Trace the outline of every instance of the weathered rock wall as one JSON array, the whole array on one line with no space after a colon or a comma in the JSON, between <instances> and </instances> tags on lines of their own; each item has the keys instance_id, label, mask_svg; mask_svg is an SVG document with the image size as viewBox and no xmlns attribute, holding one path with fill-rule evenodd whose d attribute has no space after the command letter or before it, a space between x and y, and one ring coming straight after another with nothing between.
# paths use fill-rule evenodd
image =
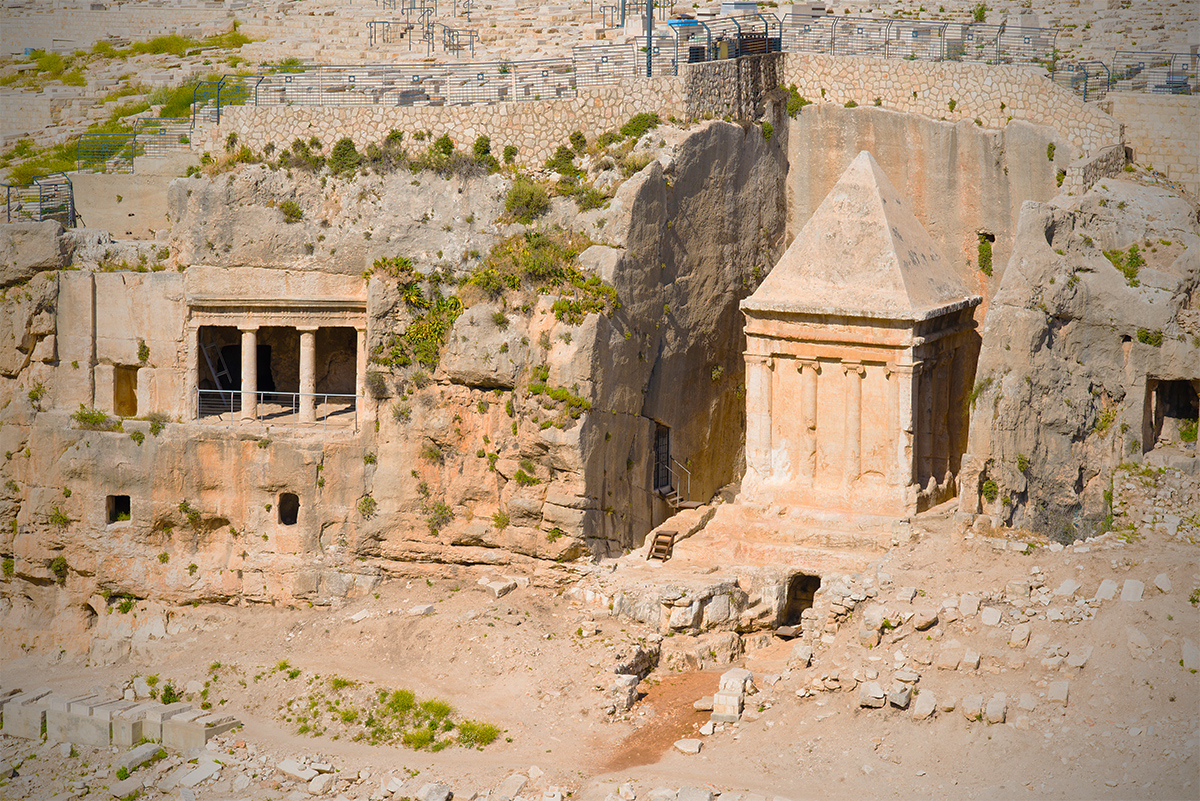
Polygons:
<instances>
[{"instance_id":1,"label":"weathered rock wall","mask_svg":"<svg viewBox=\"0 0 1200 801\"><path fill-rule=\"evenodd\" d=\"M801 229L855 156L864 149L871 152L891 181L911 200L913 212L952 263L977 265L979 234L992 235L993 266L999 278L1010 253L1021 205L1026 200L1047 201L1057 193L1056 170L1068 163L1066 155L1056 150L1053 161L1047 158L1047 145L1056 138L1052 129L1014 121L1002 130L985 129L968 122L951 123L874 107L848 109L831 104L806 105L788 125L789 173L788 181L789 235L793 236ZM970 289L989 298L988 276L977 270L971 271L978 283Z\"/></svg>"},{"instance_id":2,"label":"weathered rock wall","mask_svg":"<svg viewBox=\"0 0 1200 801\"><path fill-rule=\"evenodd\" d=\"M878 103L885 108L953 122L978 120L981 127L1001 129L1018 120L1056 129L1060 148L1072 150L1071 158L1123 141L1122 124L1096 106L1084 103L1078 96L1046 79L1043 71L1027 67L950 61L927 62L867 57L801 53L788 53L782 82L796 85L800 93L813 101L843 105L852 101L861 107Z\"/></svg>"},{"instance_id":3,"label":"weathered rock wall","mask_svg":"<svg viewBox=\"0 0 1200 801\"><path fill-rule=\"evenodd\" d=\"M960 492L962 512L988 515L987 525L1010 523L1063 539L1094 534L1111 510L1106 494L1113 469L1123 461L1147 459L1196 471L1195 445L1176 439L1172 446L1146 440L1148 382L1156 379L1186 381L1200 386L1200 339L1194 325L1200 303L1200 229L1195 206L1165 190L1108 178L1068 207L1034 203L1024 204L1009 265L986 319L971 412L970 437ZM1126 278L1101 251L1119 249L1123 265L1133 244L1145 262L1134 279Z\"/></svg>"}]
</instances>

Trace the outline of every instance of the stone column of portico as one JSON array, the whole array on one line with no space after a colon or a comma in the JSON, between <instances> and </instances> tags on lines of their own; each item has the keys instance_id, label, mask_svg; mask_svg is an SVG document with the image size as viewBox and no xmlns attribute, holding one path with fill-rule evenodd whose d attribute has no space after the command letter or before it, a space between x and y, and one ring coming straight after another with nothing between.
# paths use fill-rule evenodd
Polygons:
<instances>
[{"instance_id":1,"label":"stone column of portico","mask_svg":"<svg viewBox=\"0 0 1200 801\"><path fill-rule=\"evenodd\" d=\"M817 441L817 393L819 365L817 359L801 359L798 369L801 375L801 432L800 477L802 482L811 486L815 480L816 447Z\"/></svg>"},{"instance_id":2,"label":"stone column of portico","mask_svg":"<svg viewBox=\"0 0 1200 801\"><path fill-rule=\"evenodd\" d=\"M747 473L764 482L771 474L771 422L773 361L771 357L754 354L746 354L747 394L746 451Z\"/></svg>"},{"instance_id":3,"label":"stone column of portico","mask_svg":"<svg viewBox=\"0 0 1200 801\"><path fill-rule=\"evenodd\" d=\"M186 390L188 394L187 406L194 414L194 419L199 419L200 414L198 393L199 381L199 361L200 357L199 340L199 326L192 325L187 328L186 379Z\"/></svg>"},{"instance_id":4,"label":"stone column of portico","mask_svg":"<svg viewBox=\"0 0 1200 801\"><path fill-rule=\"evenodd\" d=\"M315 336L317 331L317 327L297 327L300 339L299 369L300 379L299 418L300 422L315 422L315 385L316 351Z\"/></svg>"},{"instance_id":5,"label":"stone column of portico","mask_svg":"<svg viewBox=\"0 0 1200 801\"><path fill-rule=\"evenodd\" d=\"M888 365L889 401L889 419L893 421L895 436L893 443L893 462L888 482L901 487L917 482L916 465L913 455L914 420L913 416L914 384L914 364L903 362L895 362Z\"/></svg>"},{"instance_id":6,"label":"stone column of portico","mask_svg":"<svg viewBox=\"0 0 1200 801\"><path fill-rule=\"evenodd\" d=\"M238 327L241 333L241 419L250 420L257 418L257 326Z\"/></svg>"},{"instance_id":7,"label":"stone column of portico","mask_svg":"<svg viewBox=\"0 0 1200 801\"><path fill-rule=\"evenodd\" d=\"M962 442L963 420L965 414L961 389L961 348L955 347L950 353L947 366L948 400L947 425L948 429L949 455L948 473L952 476L956 474L960 467L959 461L965 448Z\"/></svg>"},{"instance_id":8,"label":"stone column of portico","mask_svg":"<svg viewBox=\"0 0 1200 801\"><path fill-rule=\"evenodd\" d=\"M924 488L929 478L933 476L933 377L932 362L923 361L913 365L918 372L917 377L919 404L917 414L918 424L917 429L919 473L917 482Z\"/></svg>"},{"instance_id":9,"label":"stone column of portico","mask_svg":"<svg viewBox=\"0 0 1200 801\"><path fill-rule=\"evenodd\" d=\"M933 437L934 475L938 484L943 484L948 477L950 448L949 443L949 404L950 396L949 353L943 353L938 356L933 373L934 383L933 417L934 423Z\"/></svg>"},{"instance_id":10,"label":"stone column of portico","mask_svg":"<svg viewBox=\"0 0 1200 801\"><path fill-rule=\"evenodd\" d=\"M861 474L862 385L865 369L861 362L853 361L843 361L842 366L846 376L846 415L843 472L843 484L848 488L856 482Z\"/></svg>"},{"instance_id":11,"label":"stone column of portico","mask_svg":"<svg viewBox=\"0 0 1200 801\"><path fill-rule=\"evenodd\" d=\"M356 421L360 427L363 423L366 410L365 397L365 378L367 366L366 333L366 328L356 328L356 370L355 391Z\"/></svg>"}]
</instances>

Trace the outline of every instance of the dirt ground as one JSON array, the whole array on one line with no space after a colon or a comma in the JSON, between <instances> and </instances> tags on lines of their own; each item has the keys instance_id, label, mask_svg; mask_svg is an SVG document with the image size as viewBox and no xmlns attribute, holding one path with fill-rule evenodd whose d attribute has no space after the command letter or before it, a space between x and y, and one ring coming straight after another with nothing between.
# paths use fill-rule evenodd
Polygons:
<instances>
[{"instance_id":1,"label":"dirt ground","mask_svg":"<svg viewBox=\"0 0 1200 801\"><path fill-rule=\"evenodd\" d=\"M240 741L268 764L285 757L322 757L348 780L365 770L371 778L339 784L335 792L365 800L390 775L445 781L460 799L494 790L512 771L544 771L522 794L531 799L552 786L577 799L603 799L625 783L639 799L655 788L704 787L721 794L752 793L796 799L925 798L1200 799L1200 678L1184 666L1187 644L1200 640L1200 546L1151 526L1052 551L1046 541L983 538L956 539L945 511L918 519L914 541L894 548L878 563L881 602L900 620L905 609L939 607L968 592L1004 612L1001 625L985 626L980 615L946 616L926 632L901 624L872 649L858 643L856 615L831 642L819 643L812 667L789 663L793 644L779 639L738 661L753 672L757 691L747 698L745 718L706 737L697 732L709 717L692 704L715 690L720 670L686 674L654 671L640 684L641 697L628 714L608 715L615 657L653 634L641 625L588 610L552 591L524 586L499 599L465 573L448 580L429 567L427 576L385 582L374 595L338 608L201 607L182 611L206 627L159 640L151 660L98 668L32 653L2 665L2 686L102 689L116 697L134 676L155 674L178 689L208 680L207 701L240 717L245 727L221 740L223 748ZM326 714L319 736L301 732L296 711L313 696L322 704L366 704L379 690L402 688L450 703L461 717L493 723L503 731L482 750L453 746L436 753L353 740L354 727ZM915 722L909 710L860 708L858 690L813 690L834 673L846 683L887 678L899 665L919 672L918 691L960 701L958 708ZM19 779L0 787L0 798L52 798L112 755L100 750L61 760L43 746L40 759L23 761ZM238 792L225 780L195 789L199 801L284 798L289 790L266 771ZM993 725L964 716L960 700L977 693L986 701L998 692L1007 697L1007 720ZM951 638L980 653L978 669L937 669L937 649ZM1102 580L1144 582L1141 601L1095 598ZM1008 645L1013 621L1028 618L1032 634L1026 647ZM1032 600L1010 604L1005 588L1013 581L1033 583ZM0 757L38 751L38 744L4 737ZM1155 502L1153 485L1127 491L1132 509ZM1066 707L1048 700L1049 683L1070 681ZM701 737L704 750L691 756L672 747L680 737ZM1084 667L1069 667L1060 657L1090 649ZM912 604L892 598L902 586L918 590ZM1069 579L1081 585L1072 594L1055 595ZM432 614L412 614L422 603L435 606ZM334 690L333 676L353 682Z\"/></svg>"}]
</instances>

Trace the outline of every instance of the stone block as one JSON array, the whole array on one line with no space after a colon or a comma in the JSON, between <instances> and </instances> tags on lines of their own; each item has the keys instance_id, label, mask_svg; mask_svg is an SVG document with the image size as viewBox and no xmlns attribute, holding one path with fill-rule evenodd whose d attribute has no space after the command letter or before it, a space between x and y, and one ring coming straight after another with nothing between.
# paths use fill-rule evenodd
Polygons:
<instances>
[{"instance_id":1,"label":"stone block","mask_svg":"<svg viewBox=\"0 0 1200 801\"><path fill-rule=\"evenodd\" d=\"M449 801L453 795L451 789L448 785L441 783L426 783L417 792L415 796L416 801Z\"/></svg>"},{"instance_id":2,"label":"stone block","mask_svg":"<svg viewBox=\"0 0 1200 801\"><path fill-rule=\"evenodd\" d=\"M1007 709L1007 701L1006 694L1002 693L997 693L987 702L985 710L985 716L988 723L997 724L1005 722Z\"/></svg>"},{"instance_id":3,"label":"stone block","mask_svg":"<svg viewBox=\"0 0 1200 801\"><path fill-rule=\"evenodd\" d=\"M1056 703L1063 706L1067 706L1069 691L1069 681L1058 681L1049 683L1047 694L1047 700L1052 703Z\"/></svg>"},{"instance_id":4,"label":"stone block","mask_svg":"<svg viewBox=\"0 0 1200 801\"><path fill-rule=\"evenodd\" d=\"M184 713L164 721L162 729L162 744L171 749L182 752L198 748L203 748L208 739L230 730L240 723L234 716L220 714L202 715L193 718L190 713Z\"/></svg>"},{"instance_id":5,"label":"stone block","mask_svg":"<svg viewBox=\"0 0 1200 801\"><path fill-rule=\"evenodd\" d=\"M712 713L710 719L716 722L735 722L740 718L743 708L743 694L736 692L719 692L713 695Z\"/></svg>"},{"instance_id":6,"label":"stone block","mask_svg":"<svg viewBox=\"0 0 1200 801\"><path fill-rule=\"evenodd\" d=\"M911 685L899 684L888 693L888 702L893 707L901 709L905 709L909 706L912 696L912 689Z\"/></svg>"},{"instance_id":7,"label":"stone block","mask_svg":"<svg viewBox=\"0 0 1200 801\"><path fill-rule=\"evenodd\" d=\"M507 777L499 786L496 791L495 795L497 799L507 799L511 801L517 797L528 781L528 779L525 775L518 773L514 773Z\"/></svg>"},{"instance_id":8,"label":"stone block","mask_svg":"<svg viewBox=\"0 0 1200 801\"><path fill-rule=\"evenodd\" d=\"M796 643L793 647L791 656L789 662L796 664L802 667L808 667L811 663L813 656L813 650L811 646L805 643Z\"/></svg>"},{"instance_id":9,"label":"stone block","mask_svg":"<svg viewBox=\"0 0 1200 801\"><path fill-rule=\"evenodd\" d=\"M336 776L331 773L320 773L308 782L307 789L308 793L312 795L323 795L329 792L333 787L336 782Z\"/></svg>"},{"instance_id":10,"label":"stone block","mask_svg":"<svg viewBox=\"0 0 1200 801\"><path fill-rule=\"evenodd\" d=\"M753 672L744 668L733 668L722 674L719 683L719 689L724 692L735 692L741 694L746 692L753 678Z\"/></svg>"},{"instance_id":11,"label":"stone block","mask_svg":"<svg viewBox=\"0 0 1200 801\"><path fill-rule=\"evenodd\" d=\"M925 631L932 627L938 623L938 614L936 610L931 608L922 608L915 611L912 620L914 628L919 631Z\"/></svg>"},{"instance_id":12,"label":"stone block","mask_svg":"<svg viewBox=\"0 0 1200 801\"><path fill-rule=\"evenodd\" d=\"M163 723L175 717L193 711L191 705L185 702L177 702L169 705L157 704L144 712L142 723L142 735L148 739L158 742L162 742Z\"/></svg>"},{"instance_id":13,"label":"stone block","mask_svg":"<svg viewBox=\"0 0 1200 801\"><path fill-rule=\"evenodd\" d=\"M1120 598L1122 602L1141 602L1144 590L1144 583L1140 581L1132 579L1127 579L1123 585Z\"/></svg>"},{"instance_id":14,"label":"stone block","mask_svg":"<svg viewBox=\"0 0 1200 801\"><path fill-rule=\"evenodd\" d=\"M156 743L144 743L121 755L113 763L113 770L123 767L131 773L152 760L160 750L160 746Z\"/></svg>"},{"instance_id":15,"label":"stone block","mask_svg":"<svg viewBox=\"0 0 1200 801\"><path fill-rule=\"evenodd\" d=\"M1010 634L1008 641L1008 646L1016 648L1025 648L1028 643L1031 631L1030 623L1023 623L1015 626Z\"/></svg>"},{"instance_id":16,"label":"stone block","mask_svg":"<svg viewBox=\"0 0 1200 801\"><path fill-rule=\"evenodd\" d=\"M977 694L972 694L964 697L961 702L960 709L962 713L967 720L973 721L981 719L984 700L982 696Z\"/></svg>"},{"instance_id":17,"label":"stone block","mask_svg":"<svg viewBox=\"0 0 1200 801\"><path fill-rule=\"evenodd\" d=\"M964 595L960 597L958 606L961 614L965 617L970 617L978 613L980 606L980 599L972 595Z\"/></svg>"},{"instance_id":18,"label":"stone block","mask_svg":"<svg viewBox=\"0 0 1200 801\"><path fill-rule=\"evenodd\" d=\"M691 738L685 738L676 741L673 746L681 752L687 754L698 754L703 747L703 741Z\"/></svg>"},{"instance_id":19,"label":"stone block","mask_svg":"<svg viewBox=\"0 0 1200 801\"><path fill-rule=\"evenodd\" d=\"M45 706L35 704L52 693L46 688L9 697L4 700L3 710L3 734L29 739L41 740L42 728L45 718Z\"/></svg>"},{"instance_id":20,"label":"stone block","mask_svg":"<svg viewBox=\"0 0 1200 801\"><path fill-rule=\"evenodd\" d=\"M936 699L933 693L925 691L916 696L915 703L912 704L912 716L914 720L924 720L929 718L934 714L936 707Z\"/></svg>"},{"instance_id":21,"label":"stone block","mask_svg":"<svg viewBox=\"0 0 1200 801\"><path fill-rule=\"evenodd\" d=\"M884 706L886 702L885 694L878 682L873 681L866 682L859 686L859 707L876 708L880 708Z\"/></svg>"},{"instance_id":22,"label":"stone block","mask_svg":"<svg viewBox=\"0 0 1200 801\"><path fill-rule=\"evenodd\" d=\"M1116 595L1119 585L1113 579L1104 579L1099 586L1096 592L1095 597L1100 600L1112 600Z\"/></svg>"},{"instance_id":23,"label":"stone block","mask_svg":"<svg viewBox=\"0 0 1200 801\"><path fill-rule=\"evenodd\" d=\"M209 757L205 757L200 759L197 765L179 780L179 786L183 788L192 788L209 779L216 775L221 769L222 765L214 759Z\"/></svg>"},{"instance_id":24,"label":"stone block","mask_svg":"<svg viewBox=\"0 0 1200 801\"><path fill-rule=\"evenodd\" d=\"M123 780L116 781L109 785L108 790L110 795L116 798L124 798L130 796L136 791L142 788L143 777L137 776L130 776Z\"/></svg>"},{"instance_id":25,"label":"stone block","mask_svg":"<svg viewBox=\"0 0 1200 801\"><path fill-rule=\"evenodd\" d=\"M111 725L109 720L81 713L63 711L52 709L46 712L46 722L47 742L68 742L73 744L97 747L107 747L111 742Z\"/></svg>"},{"instance_id":26,"label":"stone block","mask_svg":"<svg viewBox=\"0 0 1200 801\"><path fill-rule=\"evenodd\" d=\"M987 607L982 609L980 616L984 626L995 626L999 624L1002 616L1000 610L994 607Z\"/></svg>"}]
</instances>

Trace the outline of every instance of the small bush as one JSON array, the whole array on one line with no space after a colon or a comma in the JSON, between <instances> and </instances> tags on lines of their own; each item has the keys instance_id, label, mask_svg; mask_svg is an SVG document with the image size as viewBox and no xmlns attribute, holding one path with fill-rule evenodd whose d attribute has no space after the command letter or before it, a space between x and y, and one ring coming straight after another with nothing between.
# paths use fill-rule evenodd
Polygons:
<instances>
[{"instance_id":1,"label":"small bush","mask_svg":"<svg viewBox=\"0 0 1200 801\"><path fill-rule=\"evenodd\" d=\"M140 446L143 442L145 438L145 434L141 430L137 430L130 432L129 437L134 441Z\"/></svg>"},{"instance_id":2,"label":"small bush","mask_svg":"<svg viewBox=\"0 0 1200 801\"><path fill-rule=\"evenodd\" d=\"M505 164L513 164L518 153L517 147L513 145L506 145L503 151L503 158Z\"/></svg>"},{"instance_id":3,"label":"small bush","mask_svg":"<svg viewBox=\"0 0 1200 801\"><path fill-rule=\"evenodd\" d=\"M623 137L638 139L650 130L656 128L660 123L660 119L656 113L637 113L621 127L620 132Z\"/></svg>"},{"instance_id":4,"label":"small bush","mask_svg":"<svg viewBox=\"0 0 1200 801\"><path fill-rule=\"evenodd\" d=\"M179 702L183 698L170 682L164 684L159 697L159 702L167 705Z\"/></svg>"},{"instance_id":5,"label":"small bush","mask_svg":"<svg viewBox=\"0 0 1200 801\"><path fill-rule=\"evenodd\" d=\"M88 408L80 403L80 408L70 416L81 429L100 431L120 431L123 427L121 421L111 418L101 410Z\"/></svg>"},{"instance_id":6,"label":"small bush","mask_svg":"<svg viewBox=\"0 0 1200 801\"><path fill-rule=\"evenodd\" d=\"M362 157L357 150L351 138L342 138L336 142L330 153L327 163L331 173L335 175L340 175L346 173L352 173L358 168L362 161Z\"/></svg>"},{"instance_id":7,"label":"small bush","mask_svg":"<svg viewBox=\"0 0 1200 801\"><path fill-rule=\"evenodd\" d=\"M506 212L516 221L523 224L528 224L548 210L550 205L549 197L546 191L528 178L520 177L513 184L506 198L505 204Z\"/></svg>"},{"instance_id":8,"label":"small bush","mask_svg":"<svg viewBox=\"0 0 1200 801\"><path fill-rule=\"evenodd\" d=\"M68 574L69 567L64 557L60 555L55 557L50 561L49 566L50 571L54 574L57 584L64 585Z\"/></svg>"},{"instance_id":9,"label":"small bush","mask_svg":"<svg viewBox=\"0 0 1200 801\"><path fill-rule=\"evenodd\" d=\"M773 133L773 127L771 123L767 121L764 121L761 127L764 138L768 143L772 139Z\"/></svg>"},{"instance_id":10,"label":"small bush","mask_svg":"<svg viewBox=\"0 0 1200 801\"><path fill-rule=\"evenodd\" d=\"M990 503L995 501L999 494L999 489L997 483L993 480L989 479L989 480L984 481L981 487L981 492L985 500Z\"/></svg>"},{"instance_id":11,"label":"small bush","mask_svg":"<svg viewBox=\"0 0 1200 801\"><path fill-rule=\"evenodd\" d=\"M377 508L377 504L371 495L365 495L357 502L357 509L360 515L364 518L370 518L375 512Z\"/></svg>"},{"instance_id":12,"label":"small bush","mask_svg":"<svg viewBox=\"0 0 1200 801\"><path fill-rule=\"evenodd\" d=\"M430 508L427 523L431 534L436 534L454 519L453 511L448 505L443 502L437 502Z\"/></svg>"},{"instance_id":13,"label":"small bush","mask_svg":"<svg viewBox=\"0 0 1200 801\"><path fill-rule=\"evenodd\" d=\"M1143 328L1139 328L1137 338L1140 343L1147 344L1156 347L1161 347L1163 340L1163 335L1161 330L1151 330Z\"/></svg>"},{"instance_id":14,"label":"small bush","mask_svg":"<svg viewBox=\"0 0 1200 801\"><path fill-rule=\"evenodd\" d=\"M1180 440L1186 442L1196 442L1200 425L1197 418L1182 420L1179 427L1179 432Z\"/></svg>"},{"instance_id":15,"label":"small bush","mask_svg":"<svg viewBox=\"0 0 1200 801\"><path fill-rule=\"evenodd\" d=\"M12 558L4 558L3 563L3 575L6 577L12 577L15 573L15 560Z\"/></svg>"},{"instance_id":16,"label":"small bush","mask_svg":"<svg viewBox=\"0 0 1200 801\"><path fill-rule=\"evenodd\" d=\"M951 113L954 111L957 105L957 101L954 99L948 100L948 109Z\"/></svg>"},{"instance_id":17,"label":"small bush","mask_svg":"<svg viewBox=\"0 0 1200 801\"><path fill-rule=\"evenodd\" d=\"M576 131L570 134L569 139L570 145L575 151L577 153L581 155L586 151L587 145L587 140L585 135L580 131Z\"/></svg>"},{"instance_id":18,"label":"small bush","mask_svg":"<svg viewBox=\"0 0 1200 801\"><path fill-rule=\"evenodd\" d=\"M993 275L992 256L992 241L986 236L980 233L978 244L978 266L981 271L989 277Z\"/></svg>"},{"instance_id":19,"label":"small bush","mask_svg":"<svg viewBox=\"0 0 1200 801\"><path fill-rule=\"evenodd\" d=\"M532 486L540 483L540 479L527 473L522 469L518 469L514 475L514 479L518 485L525 487Z\"/></svg>"},{"instance_id":20,"label":"small bush","mask_svg":"<svg viewBox=\"0 0 1200 801\"><path fill-rule=\"evenodd\" d=\"M435 443L426 443L421 452L421 458L429 462L435 463L439 463L443 461L444 455L441 449Z\"/></svg>"},{"instance_id":21,"label":"small bush","mask_svg":"<svg viewBox=\"0 0 1200 801\"><path fill-rule=\"evenodd\" d=\"M501 510L496 512L492 517L492 522L496 529L502 531L509 525L510 521L509 515L505 512Z\"/></svg>"},{"instance_id":22,"label":"small bush","mask_svg":"<svg viewBox=\"0 0 1200 801\"><path fill-rule=\"evenodd\" d=\"M51 524L59 528L64 528L70 523L70 519L65 512L56 506L53 509L50 515L49 520Z\"/></svg>"},{"instance_id":23,"label":"small bush","mask_svg":"<svg viewBox=\"0 0 1200 801\"><path fill-rule=\"evenodd\" d=\"M809 100L800 94L796 86L794 84L788 87L789 96L787 102L787 114L794 119L804 106L811 104Z\"/></svg>"},{"instance_id":24,"label":"small bush","mask_svg":"<svg viewBox=\"0 0 1200 801\"><path fill-rule=\"evenodd\" d=\"M467 747L480 747L488 745L498 738L500 731L495 725L471 720L466 720L458 725L458 739L460 744Z\"/></svg>"},{"instance_id":25,"label":"small bush","mask_svg":"<svg viewBox=\"0 0 1200 801\"><path fill-rule=\"evenodd\" d=\"M1056 144L1052 142L1047 145L1046 153L1048 161L1053 162L1055 154L1056 148Z\"/></svg>"},{"instance_id":26,"label":"small bush","mask_svg":"<svg viewBox=\"0 0 1200 801\"><path fill-rule=\"evenodd\" d=\"M303 211L296 202L290 200L286 200L277 205L283 215L285 223L290 224L300 221L303 217Z\"/></svg>"}]
</instances>

